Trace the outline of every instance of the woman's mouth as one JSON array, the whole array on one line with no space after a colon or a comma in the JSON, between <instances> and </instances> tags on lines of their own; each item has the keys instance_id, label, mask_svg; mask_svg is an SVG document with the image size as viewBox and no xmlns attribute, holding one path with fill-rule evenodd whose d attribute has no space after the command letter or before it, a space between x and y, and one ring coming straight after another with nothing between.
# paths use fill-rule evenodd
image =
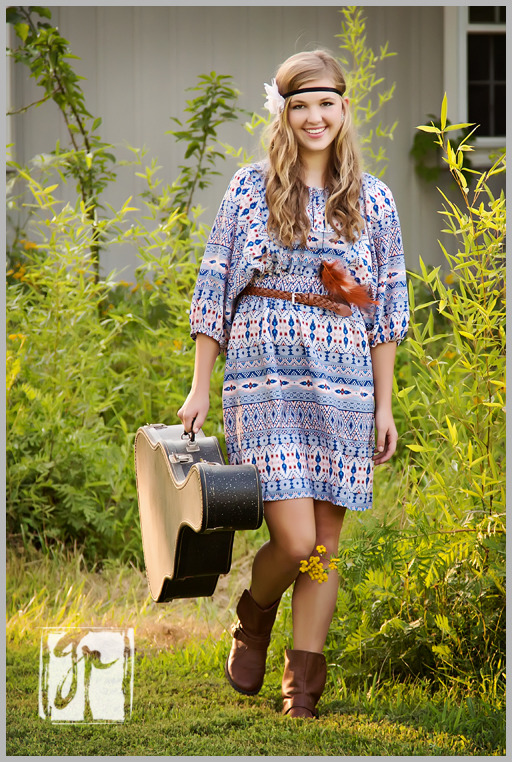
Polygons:
<instances>
[{"instance_id":1,"label":"woman's mouth","mask_svg":"<svg viewBox=\"0 0 512 762\"><path fill-rule=\"evenodd\" d=\"M322 126L324 127L314 128L305 128L305 132L311 137L315 138L319 137L324 134L325 130L326 130L326 126Z\"/></svg>"}]
</instances>

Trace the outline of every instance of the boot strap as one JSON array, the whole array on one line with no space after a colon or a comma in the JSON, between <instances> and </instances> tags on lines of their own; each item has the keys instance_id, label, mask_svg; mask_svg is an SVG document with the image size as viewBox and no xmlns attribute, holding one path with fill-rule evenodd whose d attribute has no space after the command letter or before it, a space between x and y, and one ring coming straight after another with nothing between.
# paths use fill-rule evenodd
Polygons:
<instances>
[{"instance_id":1,"label":"boot strap","mask_svg":"<svg viewBox=\"0 0 512 762\"><path fill-rule=\"evenodd\" d=\"M283 699L283 714L287 714L292 707L301 707L307 709L312 712L316 718L318 715L315 702L311 695L305 694L294 694L292 697Z\"/></svg>"},{"instance_id":2,"label":"boot strap","mask_svg":"<svg viewBox=\"0 0 512 762\"><path fill-rule=\"evenodd\" d=\"M256 650L266 651L270 642L270 638L265 637L263 638L257 638L250 635L242 629L240 622L236 622L232 627L232 632L233 638L242 642L249 647Z\"/></svg>"}]
</instances>

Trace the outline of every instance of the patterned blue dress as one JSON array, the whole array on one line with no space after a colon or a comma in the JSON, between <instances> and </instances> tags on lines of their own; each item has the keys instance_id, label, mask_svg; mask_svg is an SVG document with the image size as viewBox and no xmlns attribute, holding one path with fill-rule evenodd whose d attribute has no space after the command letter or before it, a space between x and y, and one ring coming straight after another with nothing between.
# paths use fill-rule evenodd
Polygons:
<instances>
[{"instance_id":1,"label":"patterned blue dress","mask_svg":"<svg viewBox=\"0 0 512 762\"><path fill-rule=\"evenodd\" d=\"M267 234L268 209L265 200L264 164L252 164L236 172L225 195L207 243L190 310L191 336L203 333L216 339L226 354L223 403L226 442L230 464L254 463L260 471L264 501L310 497L360 511L372 506L374 435L374 389L370 348L387 341L400 342L406 335L409 317L404 260L399 221L391 191L381 180L364 173L360 203L366 223L362 234L353 246L337 238L325 219L326 191L311 187L307 211L312 225L306 247L283 248ZM340 259L356 280L368 286L377 306L367 314L352 305L352 316L342 317L329 310L266 297L239 295L248 284L294 292L326 294L317 272L321 261Z\"/></svg>"}]
</instances>

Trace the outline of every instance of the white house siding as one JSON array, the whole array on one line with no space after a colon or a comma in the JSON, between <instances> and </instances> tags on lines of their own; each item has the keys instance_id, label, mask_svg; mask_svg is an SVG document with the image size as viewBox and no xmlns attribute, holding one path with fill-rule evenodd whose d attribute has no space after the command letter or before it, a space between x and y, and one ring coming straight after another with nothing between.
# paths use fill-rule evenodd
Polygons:
<instances>
[{"instance_id":1,"label":"white house siding","mask_svg":"<svg viewBox=\"0 0 512 762\"><path fill-rule=\"evenodd\" d=\"M169 116L182 117L186 99L194 96L184 90L196 84L198 75L212 71L232 75L242 93L238 105L263 113L264 81L269 82L280 62L293 53L322 45L337 53L342 17L338 8L329 6L264 7L62 6L51 8L53 21L81 60L74 63L77 72L86 78L82 84L89 110L104 121L99 131L104 140L120 145L115 152L119 158L128 157L122 143L149 147L148 159L158 155L162 178L169 182L175 178L184 147L164 132L173 128ZM438 212L440 201L436 189L417 178L409 152L417 125L425 122L427 113L439 114L443 91L443 6L367 6L367 41L378 54L379 47L389 40L389 49L398 53L379 66L388 86L396 80L395 95L378 117L387 125L398 119L394 142L384 141L390 161L384 179L394 191L401 219L408 267L417 267L419 256L432 265L443 262L437 241L442 226ZM13 118L13 131L18 161L25 162L38 153L52 151L57 138L66 146L67 132L56 106L51 101ZM224 173L195 200L208 209L202 218L211 224L229 179L236 169L236 162L229 158L217 168ZM104 194L103 199L117 208L144 188L131 169L120 167L117 180ZM14 66L13 109L41 98L41 94L23 66ZM103 270L128 266L126 278L130 278L136 258L128 246L125 251L103 255ZM254 140L238 125L227 125L219 131L221 140L254 149Z\"/></svg>"}]
</instances>

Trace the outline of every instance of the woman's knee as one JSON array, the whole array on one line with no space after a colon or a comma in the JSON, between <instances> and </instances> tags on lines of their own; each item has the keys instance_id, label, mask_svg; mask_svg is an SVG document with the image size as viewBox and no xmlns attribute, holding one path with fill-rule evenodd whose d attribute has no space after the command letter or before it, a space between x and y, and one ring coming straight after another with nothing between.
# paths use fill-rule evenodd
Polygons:
<instances>
[{"instance_id":1,"label":"woman's knee","mask_svg":"<svg viewBox=\"0 0 512 762\"><path fill-rule=\"evenodd\" d=\"M309 558L315 546L316 530L314 503L312 498L305 498L265 504L265 516L269 531L271 545L279 555L293 565L298 565L303 560Z\"/></svg>"},{"instance_id":2,"label":"woman's knee","mask_svg":"<svg viewBox=\"0 0 512 762\"><path fill-rule=\"evenodd\" d=\"M339 543L340 531L335 531L333 532L318 532L315 541L315 546L322 546L326 549L325 554L327 557L334 554L334 555L338 553Z\"/></svg>"},{"instance_id":3,"label":"woman's knee","mask_svg":"<svg viewBox=\"0 0 512 762\"><path fill-rule=\"evenodd\" d=\"M340 534L340 530L336 530L325 532L327 531L318 531L316 537L315 546L322 546L326 548L327 555L338 552Z\"/></svg>"},{"instance_id":4,"label":"woman's knee","mask_svg":"<svg viewBox=\"0 0 512 762\"><path fill-rule=\"evenodd\" d=\"M291 565L299 565L302 560L307 560L313 552L315 548L315 534L299 536L295 535L290 536L283 542L281 537L278 542L274 542L274 546L281 556L285 557Z\"/></svg>"}]
</instances>

